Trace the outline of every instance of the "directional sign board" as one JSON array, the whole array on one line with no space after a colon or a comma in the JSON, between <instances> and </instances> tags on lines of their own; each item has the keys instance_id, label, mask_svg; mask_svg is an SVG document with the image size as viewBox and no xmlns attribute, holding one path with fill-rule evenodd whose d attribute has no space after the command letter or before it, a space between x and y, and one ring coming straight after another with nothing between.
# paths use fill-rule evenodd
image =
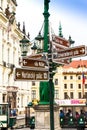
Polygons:
<instances>
[{"instance_id":1,"label":"directional sign board","mask_svg":"<svg viewBox=\"0 0 87 130\"><path fill-rule=\"evenodd\" d=\"M28 56L28 58L32 58L41 59L42 57L42 53L38 53L40 54L35 54Z\"/></svg>"},{"instance_id":2,"label":"directional sign board","mask_svg":"<svg viewBox=\"0 0 87 130\"><path fill-rule=\"evenodd\" d=\"M52 49L53 53L55 53L61 50L61 51L65 49L67 49L71 46L70 45L69 41L62 37L61 37L54 35L52 37ZM53 59L54 64L55 63L64 64L69 64L70 62L70 60L69 59L63 60L65 59ZM55 55L54 54L54 56L55 56Z\"/></svg>"},{"instance_id":3,"label":"directional sign board","mask_svg":"<svg viewBox=\"0 0 87 130\"><path fill-rule=\"evenodd\" d=\"M68 64L70 63L70 59L53 59L54 64L55 63L58 63L63 65Z\"/></svg>"},{"instance_id":4,"label":"directional sign board","mask_svg":"<svg viewBox=\"0 0 87 130\"><path fill-rule=\"evenodd\" d=\"M47 77L49 77L48 70L47 70L42 71L41 69L41 71L37 69L38 70L26 69L22 69L24 68L20 69L22 68L16 68L15 71L15 80L20 80L27 81L25 80L30 81L45 81L46 79L46 82L49 78Z\"/></svg>"},{"instance_id":5,"label":"directional sign board","mask_svg":"<svg viewBox=\"0 0 87 130\"><path fill-rule=\"evenodd\" d=\"M46 65L47 67L47 64L45 60L36 59L32 58L27 58L29 57L25 58L27 57L23 57L21 61L21 66L24 67L32 67L45 68Z\"/></svg>"},{"instance_id":6,"label":"directional sign board","mask_svg":"<svg viewBox=\"0 0 87 130\"><path fill-rule=\"evenodd\" d=\"M87 47L84 45L81 46L74 47L66 49L65 49L61 51L56 52L58 53L53 54L53 59L59 59L57 60L64 59L73 58L81 56L79 57L84 56L87 54Z\"/></svg>"},{"instance_id":7,"label":"directional sign board","mask_svg":"<svg viewBox=\"0 0 87 130\"><path fill-rule=\"evenodd\" d=\"M57 47L65 48L70 47L70 45L69 41L64 38L54 35L52 37L52 44L53 44Z\"/></svg>"}]
</instances>

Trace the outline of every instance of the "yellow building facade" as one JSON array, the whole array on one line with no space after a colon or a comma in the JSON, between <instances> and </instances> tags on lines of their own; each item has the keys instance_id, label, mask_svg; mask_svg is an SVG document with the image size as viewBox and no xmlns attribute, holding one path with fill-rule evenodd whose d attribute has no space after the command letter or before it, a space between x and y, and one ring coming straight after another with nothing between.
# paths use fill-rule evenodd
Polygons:
<instances>
[{"instance_id":1,"label":"yellow building facade","mask_svg":"<svg viewBox=\"0 0 87 130\"><path fill-rule=\"evenodd\" d=\"M55 93L55 99L75 99L86 98L87 96L87 77L86 79L87 75L87 60L73 60L70 64L58 67L57 70L57 72L54 77ZM83 81L83 73L84 75L85 80L84 78L84 84Z\"/></svg>"}]
</instances>

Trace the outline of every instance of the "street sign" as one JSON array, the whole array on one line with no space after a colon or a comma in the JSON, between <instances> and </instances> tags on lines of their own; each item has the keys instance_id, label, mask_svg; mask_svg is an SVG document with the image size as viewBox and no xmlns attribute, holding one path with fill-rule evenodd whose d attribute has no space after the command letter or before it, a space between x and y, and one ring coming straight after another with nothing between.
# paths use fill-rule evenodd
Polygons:
<instances>
[{"instance_id":1,"label":"street sign","mask_svg":"<svg viewBox=\"0 0 87 130\"><path fill-rule=\"evenodd\" d=\"M28 58L32 58L41 59L42 57L42 53L38 53L40 54L35 54L28 56Z\"/></svg>"},{"instance_id":2,"label":"street sign","mask_svg":"<svg viewBox=\"0 0 87 130\"><path fill-rule=\"evenodd\" d=\"M47 67L47 64L45 60L37 59L25 57L23 57L21 61L21 66L24 67L32 67L45 68L46 65Z\"/></svg>"},{"instance_id":3,"label":"street sign","mask_svg":"<svg viewBox=\"0 0 87 130\"><path fill-rule=\"evenodd\" d=\"M52 41L53 39L52 44L52 51L54 56L54 52L55 53L59 51L61 51L65 49L69 48L70 44L69 41L64 38L54 35L53 34L53 38ZM69 64L70 62L70 60L68 59L64 59L66 60L62 59L61 60L59 59L53 59L53 62L60 64Z\"/></svg>"},{"instance_id":4,"label":"street sign","mask_svg":"<svg viewBox=\"0 0 87 130\"><path fill-rule=\"evenodd\" d=\"M37 69L37 70L30 69L16 68L15 71L15 80L20 80L27 81L25 80L30 81L45 81L46 79L46 82L49 78L48 79L49 75L48 70L43 70L45 71L41 70L41 71Z\"/></svg>"},{"instance_id":5,"label":"street sign","mask_svg":"<svg viewBox=\"0 0 87 130\"><path fill-rule=\"evenodd\" d=\"M69 64L70 63L70 59L53 59L54 64L55 63L62 64L62 65Z\"/></svg>"},{"instance_id":6,"label":"street sign","mask_svg":"<svg viewBox=\"0 0 87 130\"><path fill-rule=\"evenodd\" d=\"M58 51L57 53L53 54L53 60L56 59L60 60L61 59L66 59L78 57L81 56L79 57L84 56L87 54L87 47L85 45L81 45L81 46L74 47L62 50L63 51Z\"/></svg>"},{"instance_id":7,"label":"street sign","mask_svg":"<svg viewBox=\"0 0 87 130\"><path fill-rule=\"evenodd\" d=\"M52 35L52 44L56 46L57 47L65 48L70 47L70 45L69 41L62 37L56 36L57 35Z\"/></svg>"}]
</instances>

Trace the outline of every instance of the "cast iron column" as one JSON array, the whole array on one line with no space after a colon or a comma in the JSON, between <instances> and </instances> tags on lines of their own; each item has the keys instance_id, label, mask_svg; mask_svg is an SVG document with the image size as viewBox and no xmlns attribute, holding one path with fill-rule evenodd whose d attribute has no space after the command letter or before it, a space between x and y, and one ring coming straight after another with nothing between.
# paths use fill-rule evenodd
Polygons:
<instances>
[{"instance_id":1,"label":"cast iron column","mask_svg":"<svg viewBox=\"0 0 87 130\"><path fill-rule=\"evenodd\" d=\"M52 61L52 44L49 40L48 56L49 68L49 82L50 96L50 130L54 130L54 89L53 78L53 74L52 69L53 71L52 64L53 64Z\"/></svg>"},{"instance_id":2,"label":"cast iron column","mask_svg":"<svg viewBox=\"0 0 87 130\"><path fill-rule=\"evenodd\" d=\"M48 11L49 9L49 4L50 0L44 0L44 14L43 12L44 18L44 43L43 50L44 52L48 52L48 40L49 36L48 38L49 30L49 17L50 15Z\"/></svg>"},{"instance_id":3,"label":"cast iron column","mask_svg":"<svg viewBox=\"0 0 87 130\"><path fill-rule=\"evenodd\" d=\"M54 87L53 82L52 67L52 50L51 52L52 46L51 45L53 44L50 43L49 34L49 17L50 15L48 11L49 9L49 4L50 0L44 0L44 14L43 12L44 18L44 50L43 51L48 53L48 57L49 67L49 82L50 96L50 130L54 130L54 109L53 105L54 99L53 101L54 97L53 93Z\"/></svg>"}]
</instances>

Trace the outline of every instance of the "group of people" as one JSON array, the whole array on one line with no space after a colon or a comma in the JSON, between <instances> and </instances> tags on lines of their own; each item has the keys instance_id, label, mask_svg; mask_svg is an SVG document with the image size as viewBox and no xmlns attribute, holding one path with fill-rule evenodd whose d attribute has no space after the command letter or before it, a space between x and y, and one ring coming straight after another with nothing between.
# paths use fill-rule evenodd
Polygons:
<instances>
[{"instance_id":1,"label":"group of people","mask_svg":"<svg viewBox=\"0 0 87 130\"><path fill-rule=\"evenodd\" d=\"M85 111L81 109L79 113L78 111L72 112L71 108L70 110L69 108L67 112L64 112L61 108L60 113L60 118L63 117L61 118L66 117L73 117L77 119L81 116L83 116L85 119L87 116L87 112L85 112Z\"/></svg>"},{"instance_id":2,"label":"group of people","mask_svg":"<svg viewBox=\"0 0 87 130\"><path fill-rule=\"evenodd\" d=\"M64 113L64 111L62 110L60 110L60 125L61 127L65 127L67 124L67 127L73 128L77 128L77 130L84 130L85 128L86 123L85 125L86 121L87 123L87 112L83 111L85 110L80 110L80 112L77 111L73 112L72 113L71 109L68 109L68 111Z\"/></svg>"},{"instance_id":3,"label":"group of people","mask_svg":"<svg viewBox=\"0 0 87 130\"><path fill-rule=\"evenodd\" d=\"M17 114L16 109L11 109L11 116L17 116Z\"/></svg>"}]
</instances>

